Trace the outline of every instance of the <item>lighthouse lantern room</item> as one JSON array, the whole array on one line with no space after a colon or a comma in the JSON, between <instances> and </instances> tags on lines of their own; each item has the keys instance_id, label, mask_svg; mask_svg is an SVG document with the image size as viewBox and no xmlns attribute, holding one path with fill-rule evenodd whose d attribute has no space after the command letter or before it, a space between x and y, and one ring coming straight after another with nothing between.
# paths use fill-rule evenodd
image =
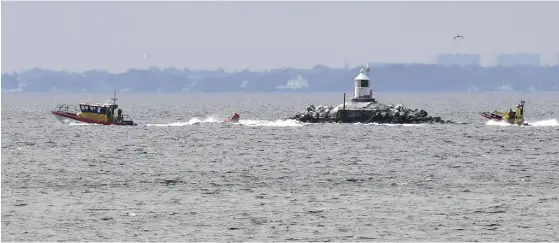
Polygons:
<instances>
[{"instance_id":1,"label":"lighthouse lantern room","mask_svg":"<svg viewBox=\"0 0 559 243\"><path fill-rule=\"evenodd\" d=\"M375 102L375 100L372 96L372 90L370 86L370 79L368 76L370 69L367 63L367 65L366 69L361 68L359 75L354 79L355 83L355 92L354 96L356 96L351 100L354 102Z\"/></svg>"}]
</instances>

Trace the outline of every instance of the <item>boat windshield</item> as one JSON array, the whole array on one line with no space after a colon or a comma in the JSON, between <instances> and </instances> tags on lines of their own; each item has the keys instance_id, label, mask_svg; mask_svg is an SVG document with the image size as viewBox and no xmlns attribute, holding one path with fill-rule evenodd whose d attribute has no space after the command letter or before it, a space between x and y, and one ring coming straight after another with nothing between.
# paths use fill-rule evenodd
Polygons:
<instances>
[{"instance_id":1,"label":"boat windshield","mask_svg":"<svg viewBox=\"0 0 559 243\"><path fill-rule=\"evenodd\" d=\"M80 104L80 110L83 112L92 113L101 114L105 114L106 112L106 111L105 107L95 106L86 105L82 104L81 106Z\"/></svg>"}]
</instances>

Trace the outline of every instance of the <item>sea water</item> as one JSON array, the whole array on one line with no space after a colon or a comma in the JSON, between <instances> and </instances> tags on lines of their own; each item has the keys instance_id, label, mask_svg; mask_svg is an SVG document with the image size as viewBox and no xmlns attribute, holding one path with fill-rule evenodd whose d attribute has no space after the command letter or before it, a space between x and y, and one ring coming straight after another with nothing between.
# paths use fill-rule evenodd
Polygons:
<instances>
[{"instance_id":1,"label":"sea water","mask_svg":"<svg viewBox=\"0 0 559 243\"><path fill-rule=\"evenodd\" d=\"M411 108L425 109L429 114L464 124L417 125L305 124L284 119L312 104L336 105L342 103L343 95L338 93L316 94L288 93L266 94L206 94L192 93L160 94L118 93L120 108L140 125L134 127L64 124L52 119L50 112L59 103L76 104L82 101L101 102L112 97L112 93L4 93L2 100L2 241L381 241L559 241L559 93L374 93L379 101L390 104L402 103ZM530 128L487 121L477 114L481 111L509 110L522 98L526 101L525 112ZM242 115L240 124L222 123L235 111Z\"/></svg>"}]
</instances>

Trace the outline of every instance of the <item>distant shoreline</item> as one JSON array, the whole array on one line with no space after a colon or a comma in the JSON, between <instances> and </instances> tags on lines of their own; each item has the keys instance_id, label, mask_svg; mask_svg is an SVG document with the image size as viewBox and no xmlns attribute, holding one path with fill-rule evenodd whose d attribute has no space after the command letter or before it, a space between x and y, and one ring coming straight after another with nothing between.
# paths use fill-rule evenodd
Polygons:
<instances>
[{"instance_id":1,"label":"distant shoreline","mask_svg":"<svg viewBox=\"0 0 559 243\"><path fill-rule=\"evenodd\" d=\"M131 69L126 72L116 74L98 70L76 73L46 70L37 68L22 72L2 74L2 93L13 91L30 92L111 92L115 90L122 93L129 92L150 92L172 93L176 92L241 93L268 92L276 93L294 92L299 93L352 92L353 79L361 67L349 68L334 68L318 65L311 69L282 68L266 71L252 72L247 70L238 72L226 72L222 70L196 70L171 68L163 69ZM449 66L425 64L387 64L370 67L373 92L492 92L500 91L517 92L559 91L559 66L484 67L471 65L467 66Z\"/></svg>"}]
</instances>

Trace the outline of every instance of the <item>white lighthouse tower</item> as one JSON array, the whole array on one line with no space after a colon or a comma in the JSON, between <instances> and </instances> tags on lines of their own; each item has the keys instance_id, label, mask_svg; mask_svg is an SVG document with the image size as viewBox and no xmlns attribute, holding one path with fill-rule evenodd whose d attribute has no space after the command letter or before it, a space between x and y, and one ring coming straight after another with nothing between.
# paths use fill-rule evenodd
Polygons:
<instances>
[{"instance_id":1,"label":"white lighthouse tower","mask_svg":"<svg viewBox=\"0 0 559 243\"><path fill-rule=\"evenodd\" d=\"M370 86L370 79L368 76L370 69L368 65L368 63L366 69L361 68L359 75L354 79L355 83L355 91L354 98L351 100L354 102L375 102L375 100L372 96L372 90Z\"/></svg>"}]
</instances>

